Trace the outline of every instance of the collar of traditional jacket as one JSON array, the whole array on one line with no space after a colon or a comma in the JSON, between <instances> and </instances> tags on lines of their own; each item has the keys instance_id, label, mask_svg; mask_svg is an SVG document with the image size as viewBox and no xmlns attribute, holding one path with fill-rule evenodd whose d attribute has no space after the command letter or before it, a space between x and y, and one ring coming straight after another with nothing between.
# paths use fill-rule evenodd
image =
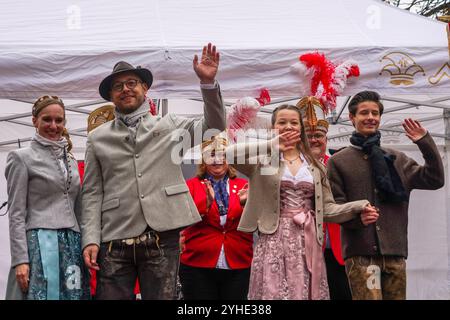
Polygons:
<instances>
[{"instance_id":1,"label":"collar of traditional jacket","mask_svg":"<svg viewBox=\"0 0 450 320\"><path fill-rule=\"evenodd\" d=\"M350 147L352 147L358 150L362 150L362 147L351 144Z\"/></svg>"},{"instance_id":2,"label":"collar of traditional jacket","mask_svg":"<svg viewBox=\"0 0 450 320\"><path fill-rule=\"evenodd\" d=\"M116 118L121 121L128 127L135 127L141 118L142 117L149 113L149 103L147 99L145 99L141 106L130 114L124 114L120 112L117 108L115 110Z\"/></svg>"},{"instance_id":3,"label":"collar of traditional jacket","mask_svg":"<svg viewBox=\"0 0 450 320\"><path fill-rule=\"evenodd\" d=\"M50 147L55 153L58 158L62 158L64 156L64 152L68 145L68 143L65 137L61 137L61 139L57 141L54 141L46 138L40 135L36 132L35 136L32 139L41 145L46 147Z\"/></svg>"}]
</instances>

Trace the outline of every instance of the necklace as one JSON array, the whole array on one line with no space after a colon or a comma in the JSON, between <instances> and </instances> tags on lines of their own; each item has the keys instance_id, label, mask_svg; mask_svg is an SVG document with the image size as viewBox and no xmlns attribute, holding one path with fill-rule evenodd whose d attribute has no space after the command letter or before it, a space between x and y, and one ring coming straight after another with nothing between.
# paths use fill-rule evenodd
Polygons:
<instances>
[{"instance_id":1,"label":"necklace","mask_svg":"<svg viewBox=\"0 0 450 320\"><path fill-rule=\"evenodd\" d=\"M283 158L288 161L290 165L291 163L291 166L294 162L300 158L300 155L299 155L295 158L290 160L286 158Z\"/></svg>"}]
</instances>

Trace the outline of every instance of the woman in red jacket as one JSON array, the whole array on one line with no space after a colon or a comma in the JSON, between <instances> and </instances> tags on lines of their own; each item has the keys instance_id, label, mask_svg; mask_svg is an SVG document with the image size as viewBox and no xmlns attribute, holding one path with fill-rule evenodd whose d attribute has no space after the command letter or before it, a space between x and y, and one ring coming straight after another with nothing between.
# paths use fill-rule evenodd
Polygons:
<instances>
[{"instance_id":1,"label":"woman in red jacket","mask_svg":"<svg viewBox=\"0 0 450 320\"><path fill-rule=\"evenodd\" d=\"M245 200L247 183L245 179L237 178L235 170L225 162L223 151L228 142L224 138L218 137L202 143L202 162L198 168L197 176L187 181L192 196L203 220L183 230L182 235L183 240L179 275L184 299L189 300L195 299L238 300L243 300L247 298L251 263L253 251L253 234L237 231Z\"/></svg>"}]
</instances>

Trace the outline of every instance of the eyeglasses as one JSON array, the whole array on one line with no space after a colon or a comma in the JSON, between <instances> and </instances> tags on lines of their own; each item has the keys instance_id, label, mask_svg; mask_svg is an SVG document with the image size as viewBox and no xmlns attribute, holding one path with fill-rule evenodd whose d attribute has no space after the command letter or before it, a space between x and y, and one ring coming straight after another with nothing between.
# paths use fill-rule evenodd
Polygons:
<instances>
[{"instance_id":1,"label":"eyeglasses","mask_svg":"<svg viewBox=\"0 0 450 320\"><path fill-rule=\"evenodd\" d=\"M326 135L321 133L317 133L313 134L307 134L307 138L310 140L314 139L318 140L322 140L326 138Z\"/></svg>"},{"instance_id":2,"label":"eyeglasses","mask_svg":"<svg viewBox=\"0 0 450 320\"><path fill-rule=\"evenodd\" d=\"M122 92L125 84L129 89L134 89L137 85L138 83L142 83L142 81L135 79L131 79L124 81L120 82L116 82L112 84L111 89L117 92Z\"/></svg>"},{"instance_id":3,"label":"eyeglasses","mask_svg":"<svg viewBox=\"0 0 450 320\"><path fill-rule=\"evenodd\" d=\"M226 162L226 155L224 151L217 151L213 150L212 152L210 151L204 151L202 154L203 159L204 161L207 165L216 164L222 164Z\"/></svg>"}]
</instances>

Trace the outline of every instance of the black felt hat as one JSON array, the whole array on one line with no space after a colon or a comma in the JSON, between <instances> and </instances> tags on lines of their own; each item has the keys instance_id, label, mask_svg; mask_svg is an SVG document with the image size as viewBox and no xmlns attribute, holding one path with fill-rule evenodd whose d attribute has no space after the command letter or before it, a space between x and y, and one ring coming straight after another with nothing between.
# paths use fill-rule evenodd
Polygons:
<instances>
[{"instance_id":1,"label":"black felt hat","mask_svg":"<svg viewBox=\"0 0 450 320\"><path fill-rule=\"evenodd\" d=\"M112 81L115 76L122 73L127 72L132 72L139 76L143 82L145 82L150 89L153 81L153 77L151 71L140 66L134 67L130 64L124 61L119 61L114 67L112 73L105 78L100 84L99 89L99 93L105 100L110 101L110 94Z\"/></svg>"}]
</instances>

